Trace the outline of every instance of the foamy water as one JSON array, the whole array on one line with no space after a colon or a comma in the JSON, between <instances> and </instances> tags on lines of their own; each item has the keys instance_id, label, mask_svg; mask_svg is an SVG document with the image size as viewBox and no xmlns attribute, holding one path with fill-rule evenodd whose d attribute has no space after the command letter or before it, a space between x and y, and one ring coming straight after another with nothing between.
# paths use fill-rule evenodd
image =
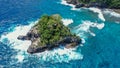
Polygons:
<instances>
[{"instance_id":1,"label":"foamy water","mask_svg":"<svg viewBox=\"0 0 120 68\"><path fill-rule=\"evenodd\" d=\"M73 23L73 20L71 19L62 19L64 25L67 26Z\"/></svg>"},{"instance_id":2,"label":"foamy water","mask_svg":"<svg viewBox=\"0 0 120 68\"><path fill-rule=\"evenodd\" d=\"M97 8L93 7L92 7L88 8L88 9L96 13L98 13L98 17L103 21L105 21L105 19L101 10ZM61 4L71 6L73 8L70 10L80 10L80 8L75 8L75 5L71 4L68 4L65 0L61 0Z\"/></svg>"},{"instance_id":3,"label":"foamy water","mask_svg":"<svg viewBox=\"0 0 120 68\"><path fill-rule=\"evenodd\" d=\"M68 4L65 0L61 0L61 4L71 6L71 7L75 7L76 6L72 4Z\"/></svg>"},{"instance_id":4,"label":"foamy water","mask_svg":"<svg viewBox=\"0 0 120 68\"><path fill-rule=\"evenodd\" d=\"M100 24L89 21L82 21L82 24L79 25L74 28L75 31L76 29L76 32L78 35L84 37L82 38L86 38L85 33L88 33L92 35L92 36L96 36L95 33L94 33L91 31L90 30L91 27L95 27L96 28L101 29L105 26L104 23L102 23Z\"/></svg>"},{"instance_id":5,"label":"foamy water","mask_svg":"<svg viewBox=\"0 0 120 68\"><path fill-rule=\"evenodd\" d=\"M105 19L101 10L97 8L91 7L92 8L87 8L90 10L96 13L98 13L98 17L102 20L105 21Z\"/></svg>"},{"instance_id":6,"label":"foamy water","mask_svg":"<svg viewBox=\"0 0 120 68\"><path fill-rule=\"evenodd\" d=\"M118 24L120 24L120 22L118 21L115 22Z\"/></svg>"},{"instance_id":7,"label":"foamy water","mask_svg":"<svg viewBox=\"0 0 120 68\"><path fill-rule=\"evenodd\" d=\"M78 10L80 9L74 7L76 6L72 4L68 4L65 0L61 0L61 4L72 7L71 10Z\"/></svg>"},{"instance_id":8,"label":"foamy water","mask_svg":"<svg viewBox=\"0 0 120 68\"><path fill-rule=\"evenodd\" d=\"M23 61L25 56L22 54L27 54L27 51L26 53L27 49L31 43L31 41L23 40L25 41L19 40L16 38L21 35L26 35L29 30L30 30L32 26L34 26L35 23L37 23L37 21L35 22L31 22L32 24L25 26L19 26L15 27L13 31L7 34L2 35L0 39L0 41L4 43L4 44L10 45L10 47L14 48L14 49L19 51L15 58L18 59L18 62L22 62ZM4 39L8 39L7 40L8 43L5 43L4 40Z\"/></svg>"},{"instance_id":9,"label":"foamy water","mask_svg":"<svg viewBox=\"0 0 120 68\"><path fill-rule=\"evenodd\" d=\"M47 51L40 53L34 54L38 56L40 61L51 61L51 63L62 62L68 62L72 60L79 60L83 59L83 55L81 54L79 53L81 52L76 52L76 48L69 49L63 48L57 48L59 49L55 49L51 51Z\"/></svg>"},{"instance_id":10,"label":"foamy water","mask_svg":"<svg viewBox=\"0 0 120 68\"><path fill-rule=\"evenodd\" d=\"M114 10L107 9L103 11L103 13L108 14L111 16L118 17L120 17L120 14L113 11Z\"/></svg>"}]
</instances>

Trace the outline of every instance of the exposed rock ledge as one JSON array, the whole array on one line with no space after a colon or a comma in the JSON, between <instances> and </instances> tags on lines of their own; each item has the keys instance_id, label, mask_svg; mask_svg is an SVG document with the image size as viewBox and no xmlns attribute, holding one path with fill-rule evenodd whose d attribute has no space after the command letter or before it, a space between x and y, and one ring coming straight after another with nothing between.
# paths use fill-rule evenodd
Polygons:
<instances>
[{"instance_id":1,"label":"exposed rock ledge","mask_svg":"<svg viewBox=\"0 0 120 68\"><path fill-rule=\"evenodd\" d=\"M27 52L32 54L35 53L42 52L46 50L50 50L57 47L64 46L67 48L75 47L76 46L81 43L81 39L77 36L73 35L75 36L70 35L72 36L67 35L69 36L66 36L59 40L55 42L53 43L55 44L50 44L40 45L41 39L41 34L40 36L39 32L38 28L39 30L38 26L35 26L32 28L31 29L27 34L26 36L19 36L18 39L21 40L30 40L32 42L27 51ZM55 17L58 15L53 15Z\"/></svg>"}]
</instances>

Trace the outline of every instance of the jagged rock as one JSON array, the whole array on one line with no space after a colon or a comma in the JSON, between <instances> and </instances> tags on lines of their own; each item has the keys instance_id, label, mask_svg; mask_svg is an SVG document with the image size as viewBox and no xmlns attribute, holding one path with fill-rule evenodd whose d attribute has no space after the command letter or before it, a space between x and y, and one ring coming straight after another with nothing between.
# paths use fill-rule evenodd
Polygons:
<instances>
[{"instance_id":1,"label":"jagged rock","mask_svg":"<svg viewBox=\"0 0 120 68\"><path fill-rule=\"evenodd\" d=\"M27 52L31 54L36 53L43 52L48 48L44 47L35 47L34 45L30 45L28 49L27 48Z\"/></svg>"},{"instance_id":2,"label":"jagged rock","mask_svg":"<svg viewBox=\"0 0 120 68\"><path fill-rule=\"evenodd\" d=\"M55 48L60 46L61 45L67 47L67 48L74 47L81 43L81 39L77 36L70 33L70 31L67 27L62 24L61 17L59 15L55 14L56 15L49 16L45 16L46 19L50 21L49 22L47 21L45 25L43 21L41 25L41 20L39 24L39 21L38 24L37 24L33 27L31 29L26 35L27 36L19 36L18 39L21 40L30 40L31 42L31 44L27 50L27 52L31 54L45 51L46 50L51 50ZM48 38L48 35L50 35L50 38ZM46 41L48 42L50 43L46 43ZM45 28L43 26L44 24ZM43 20L45 20L44 18ZM64 29L64 33L63 31ZM41 31L43 32L40 32ZM51 40L48 40L49 39Z\"/></svg>"},{"instance_id":3,"label":"jagged rock","mask_svg":"<svg viewBox=\"0 0 120 68\"><path fill-rule=\"evenodd\" d=\"M36 29L34 28L32 28L27 34L26 36L20 36L16 39L23 40L28 40L35 41L33 40L39 37L39 35L37 33Z\"/></svg>"},{"instance_id":4,"label":"jagged rock","mask_svg":"<svg viewBox=\"0 0 120 68\"><path fill-rule=\"evenodd\" d=\"M37 44L33 44L34 42L30 45L27 51L27 52L32 54L35 53L42 52L46 50L50 50L57 47L60 47L56 45L62 45L66 47L67 48L72 48L76 46L81 43L81 39L79 39L75 37L76 38L72 37L65 37L64 39L54 43L54 45L48 45L37 47Z\"/></svg>"}]
</instances>

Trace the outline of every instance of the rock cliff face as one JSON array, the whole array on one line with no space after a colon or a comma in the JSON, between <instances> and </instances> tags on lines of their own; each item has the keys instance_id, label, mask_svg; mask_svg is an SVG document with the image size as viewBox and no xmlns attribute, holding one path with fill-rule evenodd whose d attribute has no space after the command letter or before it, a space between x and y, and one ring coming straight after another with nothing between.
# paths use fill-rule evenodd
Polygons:
<instances>
[{"instance_id":1,"label":"rock cliff face","mask_svg":"<svg viewBox=\"0 0 120 68\"><path fill-rule=\"evenodd\" d=\"M64 47L69 48L74 47L81 43L81 39L77 36L74 34L74 35L69 32L70 30L62 24L60 20L61 20L59 17L59 15L54 15L50 16L44 16L44 18L40 19L40 21L32 28L31 29L26 35L27 36L19 36L18 39L21 40L30 40L32 42L27 51L27 52L32 54L35 53L42 52L46 50L50 50L60 46L66 46ZM49 27L49 29L45 29L48 27ZM46 25L43 24L47 23L46 24ZM47 36L44 35L46 34ZM57 19L54 19L55 18ZM56 21L53 21L54 20ZM42 30L44 31L41 31Z\"/></svg>"}]
</instances>

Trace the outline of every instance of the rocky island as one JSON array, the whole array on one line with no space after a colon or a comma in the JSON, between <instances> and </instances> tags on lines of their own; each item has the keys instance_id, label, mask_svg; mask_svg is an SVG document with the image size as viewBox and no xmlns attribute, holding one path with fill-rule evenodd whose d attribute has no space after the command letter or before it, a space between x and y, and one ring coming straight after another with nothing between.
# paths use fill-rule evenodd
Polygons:
<instances>
[{"instance_id":1,"label":"rocky island","mask_svg":"<svg viewBox=\"0 0 120 68\"><path fill-rule=\"evenodd\" d=\"M19 36L18 39L21 40L30 40L32 42L27 51L27 52L31 54L46 51L44 50L49 50L53 49L57 47L63 46L67 48L75 47L76 46L81 43L81 41L80 37L76 36L76 35L71 33L69 28L63 25L62 19L60 15L56 14L49 16L47 15L43 15L35 26L33 26L29 32L28 32L26 36Z\"/></svg>"}]
</instances>

